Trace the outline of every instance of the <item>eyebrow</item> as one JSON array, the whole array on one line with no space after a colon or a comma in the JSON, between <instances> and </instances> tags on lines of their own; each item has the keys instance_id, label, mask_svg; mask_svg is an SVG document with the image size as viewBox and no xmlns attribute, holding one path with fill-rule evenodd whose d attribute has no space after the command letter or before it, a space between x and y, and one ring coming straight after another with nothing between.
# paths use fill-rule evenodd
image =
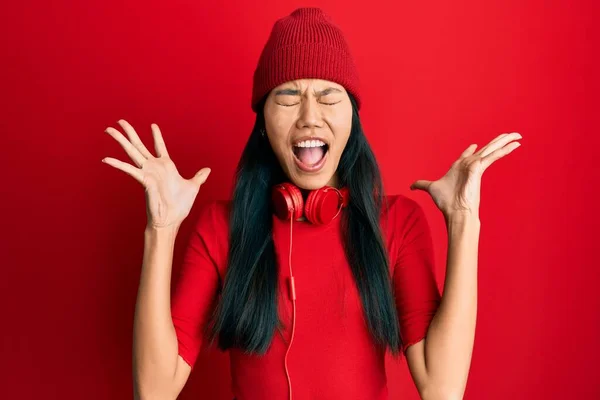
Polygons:
<instances>
[{"instance_id":1,"label":"eyebrow","mask_svg":"<svg viewBox=\"0 0 600 400\"><path fill-rule=\"evenodd\" d=\"M280 89L276 91L275 92L275 96L282 95L290 95L297 96L301 94L300 90L296 89L287 88L285 89ZM332 92L342 92L339 88L329 87L315 94L319 96L323 96L328 94Z\"/></svg>"}]
</instances>

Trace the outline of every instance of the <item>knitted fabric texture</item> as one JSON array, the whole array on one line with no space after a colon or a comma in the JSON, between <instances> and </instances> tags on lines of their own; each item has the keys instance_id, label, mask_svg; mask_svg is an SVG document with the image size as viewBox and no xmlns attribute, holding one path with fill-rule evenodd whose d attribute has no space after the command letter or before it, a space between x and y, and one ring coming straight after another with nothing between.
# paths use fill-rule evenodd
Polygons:
<instances>
[{"instance_id":1,"label":"knitted fabric texture","mask_svg":"<svg viewBox=\"0 0 600 400\"><path fill-rule=\"evenodd\" d=\"M341 85L354 96L359 110L361 104L357 69L348 45L340 28L334 23L330 17L317 7L303 7L295 10L289 15L276 21L266 44L261 54L253 78L252 102L251 106L254 112L258 111L257 106L261 99L275 87L288 81L299 79L320 79L332 81Z\"/></svg>"}]
</instances>

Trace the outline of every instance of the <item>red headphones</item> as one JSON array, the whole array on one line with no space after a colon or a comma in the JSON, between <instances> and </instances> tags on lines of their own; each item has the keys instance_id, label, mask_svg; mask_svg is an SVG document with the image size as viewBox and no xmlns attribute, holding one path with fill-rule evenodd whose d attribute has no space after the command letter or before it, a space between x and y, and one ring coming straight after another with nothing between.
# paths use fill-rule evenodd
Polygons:
<instances>
[{"instance_id":1,"label":"red headphones","mask_svg":"<svg viewBox=\"0 0 600 400\"><path fill-rule=\"evenodd\" d=\"M289 182L284 182L273 187L272 194L272 201L275 213L281 220L297 219L304 215L308 221L316 225L326 224L332 221L348 203L349 199L349 193L347 188L336 189L335 187L327 186L311 191L308 196L305 205L302 194L298 187Z\"/></svg>"}]
</instances>

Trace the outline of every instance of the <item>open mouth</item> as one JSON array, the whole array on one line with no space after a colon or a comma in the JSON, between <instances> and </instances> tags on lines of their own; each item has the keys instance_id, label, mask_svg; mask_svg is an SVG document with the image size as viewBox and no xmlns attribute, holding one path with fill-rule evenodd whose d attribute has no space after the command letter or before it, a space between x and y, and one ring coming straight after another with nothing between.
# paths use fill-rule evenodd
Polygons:
<instances>
[{"instance_id":1,"label":"open mouth","mask_svg":"<svg viewBox=\"0 0 600 400\"><path fill-rule=\"evenodd\" d=\"M297 163L300 168L306 171L314 171L320 169L324 163L329 147L329 145L320 140L304 140L306 141L299 142L293 145L293 152Z\"/></svg>"}]
</instances>

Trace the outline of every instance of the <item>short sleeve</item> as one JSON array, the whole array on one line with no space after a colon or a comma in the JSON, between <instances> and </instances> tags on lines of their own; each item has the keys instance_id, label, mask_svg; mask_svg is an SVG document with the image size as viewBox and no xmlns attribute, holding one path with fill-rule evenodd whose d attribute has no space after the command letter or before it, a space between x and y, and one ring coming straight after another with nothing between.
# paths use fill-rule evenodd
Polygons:
<instances>
[{"instance_id":1,"label":"short sleeve","mask_svg":"<svg viewBox=\"0 0 600 400\"><path fill-rule=\"evenodd\" d=\"M394 268L393 282L403 348L403 352L406 353L407 348L425 338L430 324L440 304L441 296L435 278L434 251L430 229L423 210L415 201L407 198L407 211L400 213L402 221L399 223L402 233L395 237L402 242L397 246L398 251Z\"/></svg>"},{"instance_id":2,"label":"short sleeve","mask_svg":"<svg viewBox=\"0 0 600 400\"><path fill-rule=\"evenodd\" d=\"M171 314L178 341L178 351L180 356L193 368L204 341L204 331L212 312L219 285L219 274L215 254L217 254L217 228L215 224L215 213L216 203L208 203L201 210L191 235L186 245L179 275L171 299Z\"/></svg>"}]
</instances>

